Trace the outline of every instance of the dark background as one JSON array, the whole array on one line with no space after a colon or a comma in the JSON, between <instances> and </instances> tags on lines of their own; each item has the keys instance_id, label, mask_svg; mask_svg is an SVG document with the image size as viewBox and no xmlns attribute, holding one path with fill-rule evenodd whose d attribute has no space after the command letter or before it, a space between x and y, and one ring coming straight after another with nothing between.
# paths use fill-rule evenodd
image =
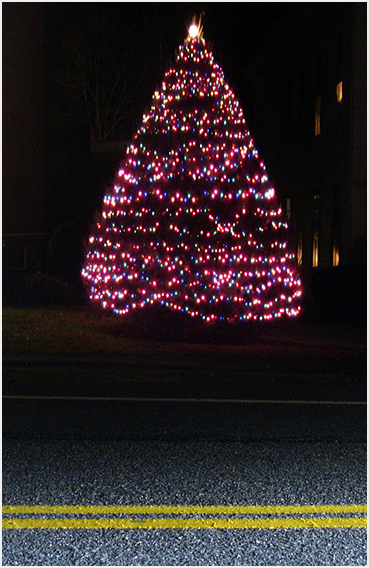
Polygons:
<instances>
[{"instance_id":1,"label":"dark background","mask_svg":"<svg viewBox=\"0 0 369 568\"><path fill-rule=\"evenodd\" d=\"M46 55L49 67L60 65L65 38L73 31L82 29L89 18L105 17L116 24L118 33L124 35L128 43L137 44L143 57L139 64L145 59L155 60L162 67L155 70L160 72L151 79L160 84L162 77L160 73L166 71L170 62L174 59L175 51L187 35L187 29L193 17L202 15L205 41L212 43L215 58L223 67L224 72L234 88L237 88L237 83L245 63L259 52L264 43L271 25L281 16L294 7L295 3L220 3L135 3L131 2L115 3L97 3L45 3L46 19ZM147 87L156 87L148 82Z\"/></svg>"},{"instance_id":2,"label":"dark background","mask_svg":"<svg viewBox=\"0 0 369 568\"><path fill-rule=\"evenodd\" d=\"M131 90L122 107L123 120L113 139L124 143L130 140L140 124L145 109L150 106L153 93L160 85L167 70L175 58L176 51L187 35L187 29L193 17L202 15L205 40L212 45L215 58L222 66L226 77L240 101L247 119L252 116L252 103L250 90L243 73L246 64L262 49L271 25L292 6L287 3L67 3L45 3L45 105L47 132L46 171L53 172L65 145L66 147L69 175L67 182L63 179L62 184L72 188L74 195L80 195L80 200L75 203L74 211L61 212L61 200L46 188L48 207L47 230L51 230L59 222L72 218L84 225L93 219L93 209L101 203L105 186L109 184L123 154L122 146L116 145L115 151L102 152L92 152L93 164L81 172L75 161L77 153L84 159L89 158L87 145L83 157L83 144L87 142L88 132L87 108L75 105L61 85L60 75L70 63L66 57L66 44L69 38L81 34L95 22L101 22L102 28L106 28L107 49L113 52L115 47L113 37L118 38L119 50L116 57L126 69L127 90ZM51 186L54 178L49 176L46 185Z\"/></svg>"},{"instance_id":3,"label":"dark background","mask_svg":"<svg viewBox=\"0 0 369 568\"><path fill-rule=\"evenodd\" d=\"M4 156L4 234L52 233L61 222L74 221L85 229L92 222L95 208L100 204L104 191L124 154L122 146L107 155L90 154L90 137L87 107L76 105L63 85L65 72L74 63L67 57L66 46L71 37L82 37L88 29L101 23L102 37L105 28L107 49L114 53L115 40L121 50L116 59L127 68L127 83L132 92L121 111L126 115L116 141L128 142L140 124L144 111L150 104L154 90L159 87L179 45L183 43L193 16L202 16L205 41L212 43L215 58L222 66L228 81L241 101L247 119L248 92L242 73L245 63L255 56L262 47L271 25L294 4L288 3L73 3L3 3L4 101L4 129L3 134Z\"/></svg>"},{"instance_id":4,"label":"dark background","mask_svg":"<svg viewBox=\"0 0 369 568\"><path fill-rule=\"evenodd\" d=\"M177 47L183 43L193 16L202 16L204 35L242 107L251 132L284 207L288 198L292 198L291 234L293 251L297 249L297 238L303 233L303 278L308 284L312 276L311 251L314 195L321 195L322 209L320 222L321 239L319 269L332 268L330 224L335 225L340 236L340 264L353 264L360 255L360 272L353 266L355 293L349 297L358 297L357 289L363 291L366 253L361 227L365 225L364 203L365 135L366 97L362 70L367 67L362 49L366 38L365 3L94 3L3 3L3 272L11 298L14 291L14 274L50 271L68 279L68 267L74 263L74 276L78 278L82 244L87 237L96 212L124 154L125 144L130 141L175 55ZM91 47L101 45L118 69L124 68L127 95L121 108L123 121L108 143L97 144L92 141L87 106L77 102L65 84L65 76L75 64L68 53L69 41L84 39L88 35ZM339 47L345 61L344 98L341 107L334 104L336 81L334 52ZM320 137L314 136L315 101L322 94L323 131ZM297 82L303 71L305 75L304 120L295 111L301 96ZM337 266L332 278L325 279L325 288L331 296L332 282L344 279ZM337 303L346 302L347 292L354 290L351 275ZM356 233L361 239L360 254L352 252ZM292 100L292 113L286 117L286 103ZM332 206L330 194L336 192L340 198ZM323 67L318 80L316 68L320 61ZM323 123L330 112L332 124ZM323 92L317 91L319 82L323 84ZM98 36L89 35L92 26Z\"/></svg>"}]
</instances>

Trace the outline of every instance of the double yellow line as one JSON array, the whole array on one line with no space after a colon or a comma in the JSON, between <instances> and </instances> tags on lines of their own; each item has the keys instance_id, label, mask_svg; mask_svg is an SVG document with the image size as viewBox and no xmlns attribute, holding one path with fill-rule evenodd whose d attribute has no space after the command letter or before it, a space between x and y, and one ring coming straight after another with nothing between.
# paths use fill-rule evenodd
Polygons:
<instances>
[{"instance_id":1,"label":"double yellow line","mask_svg":"<svg viewBox=\"0 0 369 568\"><path fill-rule=\"evenodd\" d=\"M3 529L258 529L329 528L353 528L366 527L366 505L300 505L286 506L282 505L272 506L169 506L163 505L139 506L11 506L3 506Z\"/></svg>"}]
</instances>

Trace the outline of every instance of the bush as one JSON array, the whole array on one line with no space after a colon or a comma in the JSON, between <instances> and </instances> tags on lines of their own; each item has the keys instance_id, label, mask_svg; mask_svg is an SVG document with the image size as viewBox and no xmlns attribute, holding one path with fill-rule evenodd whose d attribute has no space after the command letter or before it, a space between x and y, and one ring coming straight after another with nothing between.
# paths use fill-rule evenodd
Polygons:
<instances>
[{"instance_id":1,"label":"bush","mask_svg":"<svg viewBox=\"0 0 369 568\"><path fill-rule=\"evenodd\" d=\"M103 331L113 335L148 340L171 342L179 342L205 344L231 344L250 343L255 339L255 331L258 327L256 323L244 322L232 323L222 322L206 323L199 319L191 317L179 311L174 311L162 306L150 306L143 309L139 309L121 317L116 317L116 320L110 319L109 324L103 327Z\"/></svg>"},{"instance_id":2,"label":"bush","mask_svg":"<svg viewBox=\"0 0 369 568\"><path fill-rule=\"evenodd\" d=\"M23 286L24 280L23 271L12 269L8 266L3 266L2 281L2 300L4 305L13 305L19 303L20 293L21 287Z\"/></svg>"},{"instance_id":3,"label":"bush","mask_svg":"<svg viewBox=\"0 0 369 568\"><path fill-rule=\"evenodd\" d=\"M348 265L321 269L312 274L312 295L317 307L323 317L343 321L365 321L366 317L366 300L367 296L366 269L366 265Z\"/></svg>"},{"instance_id":4,"label":"bush","mask_svg":"<svg viewBox=\"0 0 369 568\"><path fill-rule=\"evenodd\" d=\"M71 284L53 276L40 273L25 276L19 290L19 303L23 305L45 305L49 304L68 305L80 305L85 303L87 299L82 284Z\"/></svg>"},{"instance_id":5,"label":"bush","mask_svg":"<svg viewBox=\"0 0 369 568\"><path fill-rule=\"evenodd\" d=\"M50 267L52 274L68 282L75 283L79 281L82 265L84 260L83 237L80 229L76 223L72 221L68 221L58 226L51 237L47 248Z\"/></svg>"}]
</instances>

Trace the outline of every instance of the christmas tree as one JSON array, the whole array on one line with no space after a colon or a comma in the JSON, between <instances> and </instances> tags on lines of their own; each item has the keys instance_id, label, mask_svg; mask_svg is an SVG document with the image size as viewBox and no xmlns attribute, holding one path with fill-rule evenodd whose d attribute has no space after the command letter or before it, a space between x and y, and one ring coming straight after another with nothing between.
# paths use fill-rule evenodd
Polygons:
<instances>
[{"instance_id":1,"label":"christmas tree","mask_svg":"<svg viewBox=\"0 0 369 568\"><path fill-rule=\"evenodd\" d=\"M90 244L82 274L89 290L90 300L120 315L150 305L159 304L208 321L269 320L286 316L296 316L300 311L301 283L295 268L294 258L287 246L287 225L262 161L251 137L240 105L202 36L202 28L194 22L184 43L179 48L174 66L166 73L160 89L154 93L150 111L144 115L141 126L128 147L111 190L104 197L102 209L89 240Z\"/></svg>"}]
</instances>

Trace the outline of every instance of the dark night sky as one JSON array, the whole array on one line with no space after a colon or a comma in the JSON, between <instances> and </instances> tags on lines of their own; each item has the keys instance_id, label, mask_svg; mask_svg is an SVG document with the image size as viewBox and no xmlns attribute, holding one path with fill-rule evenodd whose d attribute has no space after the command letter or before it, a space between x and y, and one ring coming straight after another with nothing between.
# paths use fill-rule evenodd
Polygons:
<instances>
[{"instance_id":1,"label":"dark night sky","mask_svg":"<svg viewBox=\"0 0 369 568\"><path fill-rule=\"evenodd\" d=\"M221 64L227 81L240 101L252 135L255 131L252 121L253 93L243 74L248 64L261 50L272 28L278 32L278 19L302 7L308 13L316 3L232 3L226 2L204 3L74 2L27 3L3 2L3 96L4 100L3 135L3 184L7 209L5 233L22 233L51 231L65 219L89 220L90 211L86 211L88 205L92 212L101 202L101 194L111 175L90 151L90 126L86 107L69 112L73 120L65 120L65 110L70 111L71 106L57 78L63 61L63 47L70 33L80 34L92 16L99 24L104 18L115 25L115 34L110 37L124 38L123 59L114 58L118 69L125 58L130 60L132 75L141 74L144 79L125 108L129 115L116 140L129 142L141 122L143 112L150 106L154 90L160 87L164 74L174 60L176 50L185 40L192 17L204 13L202 20L205 40L212 45L215 60ZM363 56L358 69L365 69ZM323 9L333 4L321 3ZM257 139L258 148L262 149L262 143Z\"/></svg>"},{"instance_id":2,"label":"dark night sky","mask_svg":"<svg viewBox=\"0 0 369 568\"><path fill-rule=\"evenodd\" d=\"M278 17L293 7L296 3L245 3L241 2L235 3L222 2L208 3L160 3L156 2L146 3L129 2L115 3L90 3L72 2L70 3L45 3L48 13L49 37L56 42L63 41L63 36L72 28L77 28L92 13L104 13L118 22L123 34L128 34L131 41L141 44L145 49L145 38L161 27L168 58L172 57L174 51L187 35L187 26L194 15L199 16L203 11L204 38L213 42L215 54L220 54L232 67L254 55L262 45L270 27Z\"/></svg>"},{"instance_id":3,"label":"dark night sky","mask_svg":"<svg viewBox=\"0 0 369 568\"><path fill-rule=\"evenodd\" d=\"M124 42L123 59L115 58L124 65L128 61L128 82L140 78L139 89L134 91L134 97L123 107L127 114L119 139L129 141L141 122L143 113L150 105L154 91L159 88L166 72L175 58L175 52L187 36L187 30L194 15L198 17L203 13L202 19L204 38L212 47L215 59L222 67L226 78L243 108L246 119L251 127L247 87L241 74L248 61L260 51L271 27L278 18L293 8L296 3L229 3L225 2L205 3L139 3L135 2L93 3L72 2L68 3L44 3L45 14L46 110L47 123L55 150L49 150L47 157L52 177L49 184L53 187L54 212L51 216L55 225L60 215L60 200L56 191L54 168L62 153L60 143L66 138L62 130L62 138L58 137L54 128L67 126L75 130L75 125L83 123L84 112L73 110L73 104L67 99L55 78L63 61L63 45L71 34L80 35L91 19L97 21L102 30L104 22L112 23L114 32ZM69 165L70 174L66 182L64 174L60 174L62 180L59 193L63 193L67 211L73 195L84 195L80 181L75 188L77 178L85 181L85 194L91 194L91 181L74 171ZM112 164L110 169L103 169L99 175L93 174L98 188L109 180L116 165ZM67 186L71 196L69 202L64 194ZM77 209L85 210L84 197ZM100 202L102 196L97 192L96 204ZM65 148L65 153L70 155L70 149ZM76 138L77 147L82 146Z\"/></svg>"},{"instance_id":4,"label":"dark night sky","mask_svg":"<svg viewBox=\"0 0 369 568\"><path fill-rule=\"evenodd\" d=\"M160 3L156 2L146 3L129 2L115 3L90 3L72 2L70 3L45 3L46 11L46 57L51 67L56 66L60 60L63 41L72 30L78 31L91 15L102 14L116 23L118 32L124 35L128 42L135 44L136 51L143 57L146 53L161 59L161 71L156 71L149 81L148 90L152 93L155 88L159 86L163 78L161 72L165 72L174 58L176 49L182 44L187 34L187 27L194 15L198 16L203 12L202 22L204 27L204 36L207 41L212 43L215 58L221 65L227 79L242 100L242 81L240 75L247 61L258 53L267 37L269 29L277 19L296 5L295 3L245 3L241 2L235 3L222 2L208 3ZM141 63L137 62L138 71Z\"/></svg>"},{"instance_id":5,"label":"dark night sky","mask_svg":"<svg viewBox=\"0 0 369 568\"><path fill-rule=\"evenodd\" d=\"M154 90L159 87L168 68L175 58L175 52L187 36L187 29L194 15L198 16L203 12L204 37L208 43L212 42L215 59L222 65L227 80L242 103L247 118L242 96L242 71L248 60L261 48L271 26L280 15L294 7L297 3L230 3L224 2L206 3L72 2L20 3L4 2L3 7L3 61L4 127L3 186L7 211L5 233L22 233L51 231L65 219L89 220L94 209L101 201L100 195L110 178L110 171L105 171L105 165L94 163L94 169L90 168L89 126L84 108L84 118L73 110L62 89L59 72L63 61L63 47L70 33L80 34L91 17L99 19L100 15L115 25L115 33L126 41L127 53L133 73L144 77L141 91L135 94L128 109L130 122L120 139L129 140L139 125L144 111L150 105Z\"/></svg>"}]
</instances>

